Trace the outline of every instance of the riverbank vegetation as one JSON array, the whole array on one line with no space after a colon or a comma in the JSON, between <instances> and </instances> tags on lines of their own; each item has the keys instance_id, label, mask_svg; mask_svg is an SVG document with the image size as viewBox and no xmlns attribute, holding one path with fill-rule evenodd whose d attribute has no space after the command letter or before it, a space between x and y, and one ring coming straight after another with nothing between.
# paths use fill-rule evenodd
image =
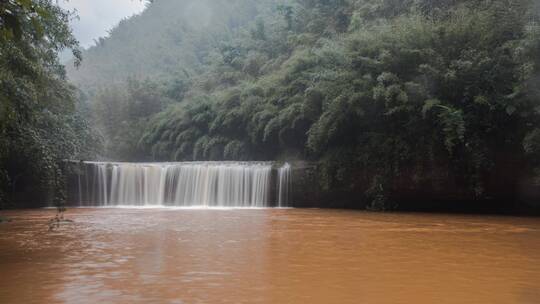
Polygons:
<instances>
[{"instance_id":1,"label":"riverbank vegetation","mask_svg":"<svg viewBox=\"0 0 540 304\"><path fill-rule=\"evenodd\" d=\"M108 38L89 51L88 67L74 73L74 79L86 84L101 81L99 76L88 82L84 77L109 74L99 71L99 64L112 68L107 63L120 56L129 45L140 44L146 36L132 29L139 28L157 32L159 41L132 55L148 60L143 63L120 61L139 73L119 70L116 79L140 76L112 86L97 85L91 88L97 117L110 143L109 157L121 159L178 160L220 160L307 159L318 163L317 176L322 188L332 192L347 192L359 195L349 204L385 210L418 199L478 200L493 199L513 201L535 184L540 149L539 102L540 37L537 3L525 0L485 1L405 1L369 0L348 1L299 0L295 1L233 1L241 9L225 10L211 1L203 2L201 10L211 14L211 21L200 28L180 17L164 16L166 12L190 9L172 1L157 1L144 13L119 25ZM153 28L150 20L163 23Z\"/></svg>"},{"instance_id":2,"label":"riverbank vegetation","mask_svg":"<svg viewBox=\"0 0 540 304\"><path fill-rule=\"evenodd\" d=\"M142 14L123 21L95 46L83 52L84 61L78 69L68 64L69 79L84 92L79 99L90 110L85 115L104 139L103 159L174 161L205 160L307 160L317 163L315 174L320 188L348 201L342 206L378 209L406 208L414 202L443 200L460 202L499 201L510 209L514 203L537 195L540 175L540 5L535 0L397 0L281 0L189 1L155 0ZM56 159L64 155L83 157L76 148L86 139L74 131L70 146L54 153ZM74 99L62 80L63 102ZM72 111L60 117L77 117ZM79 127L84 120L74 120ZM74 46L64 41L61 46Z\"/></svg>"},{"instance_id":3,"label":"riverbank vegetation","mask_svg":"<svg viewBox=\"0 0 540 304\"><path fill-rule=\"evenodd\" d=\"M33 1L11 0L0 3L0 193L0 207L21 207L25 205L20 202L61 203L64 198L63 174L61 168L62 160L74 157L93 157L91 151L98 148L97 141L85 117L86 106L78 101L76 88L66 81L64 66L58 62L58 51L71 48L77 65L81 58L77 46L77 42L71 33L68 23L71 14L62 10L52 1Z\"/></svg>"}]
</instances>

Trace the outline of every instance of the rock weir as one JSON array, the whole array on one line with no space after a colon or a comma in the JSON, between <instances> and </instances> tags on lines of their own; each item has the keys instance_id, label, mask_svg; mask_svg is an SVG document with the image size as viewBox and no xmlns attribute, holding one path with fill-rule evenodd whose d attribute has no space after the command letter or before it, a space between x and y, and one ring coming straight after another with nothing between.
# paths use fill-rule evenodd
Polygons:
<instances>
[{"instance_id":1,"label":"rock weir","mask_svg":"<svg viewBox=\"0 0 540 304\"><path fill-rule=\"evenodd\" d=\"M78 173L76 177L76 191L70 195L77 206L102 206L106 207L121 206L133 206L210 207L286 207L290 205L291 177L291 166L287 163L261 162L193 162L147 163L96 162L80 162Z\"/></svg>"}]
</instances>

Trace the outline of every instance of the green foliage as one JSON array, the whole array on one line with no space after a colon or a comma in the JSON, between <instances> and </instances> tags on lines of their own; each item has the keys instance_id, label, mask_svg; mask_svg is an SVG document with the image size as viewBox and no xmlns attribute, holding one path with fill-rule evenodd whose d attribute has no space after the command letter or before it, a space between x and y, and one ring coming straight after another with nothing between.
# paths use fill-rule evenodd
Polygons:
<instances>
[{"instance_id":1,"label":"green foliage","mask_svg":"<svg viewBox=\"0 0 540 304\"><path fill-rule=\"evenodd\" d=\"M129 114L119 121L106 116L114 110L98 111L97 118L110 123L111 135L124 122L135 136L111 136L115 143L128 138L130 148L136 143L144 157L161 160L272 159L295 157L319 161L321 187L361 193L372 209L392 209L401 189L437 188L436 181L443 180L456 186L470 197L483 198L496 196L499 186L494 180L507 174L506 163L518 163L521 169L511 180L518 180L533 173L538 157L540 53L539 9L533 0L465 0L443 1L421 0L324 0L244 1L239 11L224 10L220 17L241 20L232 26L223 26L221 21L200 31L182 27L176 33L176 39L219 37L193 52L184 47L195 45L192 39L176 50L170 41L162 40L167 56L156 56L155 50L144 52L146 60L196 54L197 61L171 60L167 66L137 67L153 75L164 88L146 90L173 100L143 109L145 115ZM159 10L173 4L159 1L151 4L147 12L120 25L103 44L88 51L104 57L88 67L100 68L123 51L126 40L118 36L137 37L135 31ZM124 82L120 93L102 91L96 100L111 98L110 107L129 108L128 104L139 104L129 91L129 82ZM104 79L83 69L74 79L92 78L89 83ZM183 23L175 16L167 16L172 24ZM153 29L171 28L159 23ZM121 74L137 74L121 68ZM179 89L166 89L175 83Z\"/></svg>"},{"instance_id":2,"label":"green foliage","mask_svg":"<svg viewBox=\"0 0 540 304\"><path fill-rule=\"evenodd\" d=\"M90 147L96 148L97 139L93 134L84 117L84 106L76 103L76 90L66 82L64 68L58 61L58 52L66 48L72 48L77 62L81 59L77 46L67 22L70 15L61 9L52 1L33 1L11 0L0 3L0 196L0 207L5 206L12 199L26 199L51 200L58 204L64 201L62 160L77 157L87 157L92 152ZM20 197L26 191L35 195Z\"/></svg>"},{"instance_id":3,"label":"green foliage","mask_svg":"<svg viewBox=\"0 0 540 304\"><path fill-rule=\"evenodd\" d=\"M94 97L92 103L93 124L104 138L104 149L102 152L109 158L123 160L136 160L144 157L137 144L148 124L148 116L159 112L172 102L168 96L168 91L154 82L148 80L144 81L129 79L126 86L113 86L107 87L99 91Z\"/></svg>"},{"instance_id":4,"label":"green foliage","mask_svg":"<svg viewBox=\"0 0 540 304\"><path fill-rule=\"evenodd\" d=\"M143 13L123 20L109 32L109 37L97 39L95 45L84 52L84 61L78 69L68 67L68 73L71 81L79 87L92 95L104 86L121 85L129 78L158 80L163 82L182 83L199 74L215 47L229 38L232 31L254 20L254 13L257 9L255 0L210 1L206 0L161 0L149 4ZM187 84L180 84L181 87Z\"/></svg>"}]
</instances>

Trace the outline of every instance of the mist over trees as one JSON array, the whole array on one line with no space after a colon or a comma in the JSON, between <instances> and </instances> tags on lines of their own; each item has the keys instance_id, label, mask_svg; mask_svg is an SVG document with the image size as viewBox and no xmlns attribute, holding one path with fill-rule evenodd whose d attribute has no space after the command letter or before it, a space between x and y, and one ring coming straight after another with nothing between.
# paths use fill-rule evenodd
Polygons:
<instances>
[{"instance_id":1,"label":"mist over trees","mask_svg":"<svg viewBox=\"0 0 540 304\"><path fill-rule=\"evenodd\" d=\"M194 1L154 0L142 14L121 21L108 37L98 39L95 46L83 52L81 67L67 66L68 79L79 88L79 94L63 80L63 69L56 60L57 50L77 46L66 27L66 14L44 0L58 21L51 45L30 36L18 42L10 35L2 34L2 64L2 103L7 109L30 103L16 112L19 118L2 119L2 163L11 165L14 154L22 164L37 156L40 170L49 163L42 153L25 147L54 147L52 159L91 157L84 147L103 138L100 159L130 161L248 160L307 160L315 163L318 188L337 193L348 200L345 206L384 209L407 206L410 201L454 200L459 201L499 200L512 204L538 189L540 178L540 6L536 0L272 0ZM33 69L21 68L38 61L41 75L35 79ZM2 178L14 180L12 171L4 164ZM26 140L32 127L40 136ZM27 58L13 68L13 58ZM24 89L33 92L20 97Z\"/></svg>"},{"instance_id":2,"label":"mist over trees","mask_svg":"<svg viewBox=\"0 0 540 304\"><path fill-rule=\"evenodd\" d=\"M522 183L533 184L538 175L540 139L539 98L540 36L537 2L526 0L414 1L360 0L230 1L176 1L158 0L139 16L124 21L95 47L84 53L86 60L80 70L73 70L69 77L90 93L96 121L109 143L105 158L128 160L159 160L163 161L303 159L319 162L317 173L323 189L359 194L357 199L376 209L393 208L397 202L426 193L461 199L517 199Z\"/></svg>"}]
</instances>

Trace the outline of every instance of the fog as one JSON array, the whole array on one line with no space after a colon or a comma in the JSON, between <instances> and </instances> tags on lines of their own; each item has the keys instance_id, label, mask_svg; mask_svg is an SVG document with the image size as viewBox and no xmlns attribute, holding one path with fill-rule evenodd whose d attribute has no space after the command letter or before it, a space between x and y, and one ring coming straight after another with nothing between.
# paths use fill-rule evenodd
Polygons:
<instances>
[{"instance_id":1,"label":"fog","mask_svg":"<svg viewBox=\"0 0 540 304\"><path fill-rule=\"evenodd\" d=\"M146 5L146 1L134 0L68 0L59 1L60 6L71 11L75 11L79 17L71 19L71 24L75 37L79 40L81 47L88 48L94 44L94 39L106 36L111 28L112 28L121 20L143 11Z\"/></svg>"}]
</instances>

